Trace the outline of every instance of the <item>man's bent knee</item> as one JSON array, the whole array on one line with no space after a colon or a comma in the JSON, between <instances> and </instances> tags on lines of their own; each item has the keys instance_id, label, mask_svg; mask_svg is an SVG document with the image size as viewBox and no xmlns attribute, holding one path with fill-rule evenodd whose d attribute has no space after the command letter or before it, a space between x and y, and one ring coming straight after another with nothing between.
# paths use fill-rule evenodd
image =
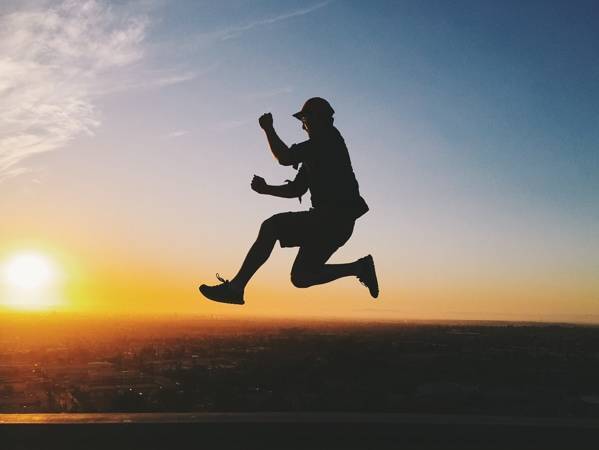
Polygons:
<instances>
[{"instance_id":1,"label":"man's bent knee","mask_svg":"<svg viewBox=\"0 0 599 450\"><path fill-rule=\"evenodd\" d=\"M305 288L315 285L315 277L308 272L300 271L291 271L291 281L294 286L298 288Z\"/></svg>"}]
</instances>

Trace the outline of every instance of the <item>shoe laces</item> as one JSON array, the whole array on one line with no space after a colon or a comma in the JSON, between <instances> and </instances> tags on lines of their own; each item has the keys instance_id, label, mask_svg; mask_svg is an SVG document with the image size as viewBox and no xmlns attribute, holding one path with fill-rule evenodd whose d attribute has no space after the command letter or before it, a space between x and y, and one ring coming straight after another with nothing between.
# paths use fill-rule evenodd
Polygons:
<instances>
[{"instance_id":1,"label":"shoe laces","mask_svg":"<svg viewBox=\"0 0 599 450\"><path fill-rule=\"evenodd\" d=\"M225 280L223 277L221 277L219 273L216 273L216 278L222 283L229 283L229 280Z\"/></svg>"}]
</instances>

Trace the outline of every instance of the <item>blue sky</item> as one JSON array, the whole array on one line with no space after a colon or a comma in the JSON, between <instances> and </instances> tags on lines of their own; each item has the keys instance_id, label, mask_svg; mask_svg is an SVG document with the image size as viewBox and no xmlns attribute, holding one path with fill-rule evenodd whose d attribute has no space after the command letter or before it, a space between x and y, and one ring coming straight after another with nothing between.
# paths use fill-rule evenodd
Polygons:
<instances>
[{"instance_id":1,"label":"blue sky","mask_svg":"<svg viewBox=\"0 0 599 450\"><path fill-rule=\"evenodd\" d=\"M337 112L335 121L347 141L361 188L373 211L360 221L352 241L335 257L341 261L373 252L387 290L386 308L398 316L503 317L508 309L521 318L579 317L599 314L599 117L599 7L596 2L392 1L388 2L330 1L319 2L265 1L164 1L98 2L9 2L0 9L0 21L14 30L11 46L0 44L0 61L6 69L0 77L0 116L6 118L0 128L0 204L14 218L3 226L6 240L41 234L60 241L64 227L83 236L63 244L80 248L93 239L119 250L128 245L136 255L177 273L196 267L193 278L211 277L213 272L234 273L261 220L278 211L305 207L278 199L259 198L247 188L254 172L280 183L294 173L274 164L256 122L261 112L272 111L280 134L289 144L306 138L292 115L309 96L327 97ZM292 255L280 251L255 282L266 287L274 278L280 295L295 295L286 278ZM16 118L14 105L44 98L45 113L24 112ZM363 302L344 280L338 290L351 298L349 311L363 311ZM33 14L47 14L57 10L54 20L74 33L61 33ZM49 49L36 42L36 30L42 22ZM27 155L32 143L25 139L39 138L39 154ZM335 287L325 287L311 295L333 295ZM341 300L330 304L331 313L343 305Z\"/></svg>"}]
</instances>

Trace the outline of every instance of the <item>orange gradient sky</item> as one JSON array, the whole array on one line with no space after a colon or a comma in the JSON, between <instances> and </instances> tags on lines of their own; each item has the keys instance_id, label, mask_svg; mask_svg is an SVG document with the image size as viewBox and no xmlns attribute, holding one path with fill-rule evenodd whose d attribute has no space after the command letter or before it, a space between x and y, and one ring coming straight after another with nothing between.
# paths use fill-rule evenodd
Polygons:
<instances>
[{"instance_id":1,"label":"orange gradient sky","mask_svg":"<svg viewBox=\"0 0 599 450\"><path fill-rule=\"evenodd\" d=\"M599 95L597 75L582 69L597 62L598 34L582 7L566 12L580 19L575 33L562 23L563 10L533 15L545 31L543 41L505 7L477 5L470 8L408 6L394 2L371 6L357 2L266 2L253 6L231 2L111 2L106 0L31 2L9 1L0 8L0 267L24 251L38 251L62 271L50 310L110 314L212 314L237 316L342 317L361 319L485 319L599 322L599 135L596 124ZM382 296L374 302L356 279L345 279L323 286L296 290L288 279L296 249L275 248L273 255L248 286L244 308L210 303L198 295L198 284L216 282L215 272L232 278L257 233L260 222L276 212L307 209L309 202L260 197L248 188L254 173L277 185L295 174L292 169L275 165L257 121L259 114L272 110L279 135L289 144L307 138L291 114L311 95L328 97L336 111L336 124L347 141L361 191L372 210L356 224L354 236L331 260L344 263L372 252L379 275ZM0 288L0 310L15 310L10 285Z\"/></svg>"}]
</instances>

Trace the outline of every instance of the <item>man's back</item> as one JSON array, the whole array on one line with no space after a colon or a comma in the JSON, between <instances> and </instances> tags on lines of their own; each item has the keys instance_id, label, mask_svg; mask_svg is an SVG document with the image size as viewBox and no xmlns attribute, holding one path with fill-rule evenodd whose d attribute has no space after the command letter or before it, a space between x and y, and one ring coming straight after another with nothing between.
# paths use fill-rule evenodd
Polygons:
<instances>
[{"instance_id":1,"label":"man's back","mask_svg":"<svg viewBox=\"0 0 599 450\"><path fill-rule=\"evenodd\" d=\"M358 217L368 211L368 206L360 194L359 187L353 170L349 153L343 138L337 129L332 126L317 136L313 136L307 141L291 146L290 150L294 153L293 159L302 164L301 172L305 172L308 186L311 192L312 205L316 208L331 208L349 210L353 216Z\"/></svg>"}]
</instances>

